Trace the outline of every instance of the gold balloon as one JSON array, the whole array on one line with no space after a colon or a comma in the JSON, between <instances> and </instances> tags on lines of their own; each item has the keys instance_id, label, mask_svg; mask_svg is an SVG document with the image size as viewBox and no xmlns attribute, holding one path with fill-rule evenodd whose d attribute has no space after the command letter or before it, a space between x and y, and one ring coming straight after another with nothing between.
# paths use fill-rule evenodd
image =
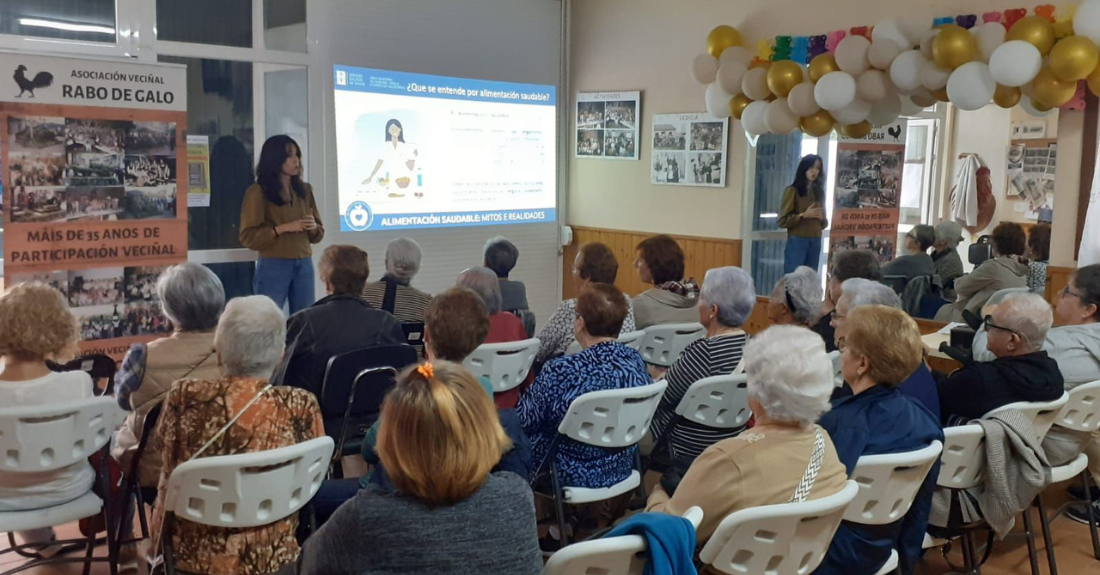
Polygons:
<instances>
[{"instance_id":1,"label":"gold balloon","mask_svg":"<svg viewBox=\"0 0 1100 575\"><path fill-rule=\"evenodd\" d=\"M729 103L729 109L731 116L738 120L741 120L745 109L750 104L754 101L743 94L741 94L732 98Z\"/></svg>"},{"instance_id":2,"label":"gold balloon","mask_svg":"<svg viewBox=\"0 0 1100 575\"><path fill-rule=\"evenodd\" d=\"M1093 41L1083 36L1070 36L1059 41L1053 48L1050 54L1050 67L1055 76L1065 81L1075 82L1087 78L1097 67L1100 62L1100 52Z\"/></svg>"},{"instance_id":3,"label":"gold balloon","mask_svg":"<svg viewBox=\"0 0 1100 575\"><path fill-rule=\"evenodd\" d=\"M910 98L913 103L918 106L922 108L928 108L933 106L938 102L935 98L928 96L919 95L915 95Z\"/></svg>"},{"instance_id":4,"label":"gold balloon","mask_svg":"<svg viewBox=\"0 0 1100 575\"><path fill-rule=\"evenodd\" d=\"M720 25L712 30L708 35L707 40L707 50L713 57L718 58L725 49L730 47L741 46L742 42L740 33L733 27L726 25Z\"/></svg>"},{"instance_id":5,"label":"gold balloon","mask_svg":"<svg viewBox=\"0 0 1100 575\"><path fill-rule=\"evenodd\" d=\"M860 139L870 134L873 129L872 124L866 120L858 124L841 126L840 129L841 133L845 136L852 139Z\"/></svg>"},{"instance_id":6,"label":"gold balloon","mask_svg":"<svg viewBox=\"0 0 1100 575\"><path fill-rule=\"evenodd\" d=\"M1097 67L1086 79L1087 84L1090 91L1095 95L1100 95L1100 66Z\"/></svg>"},{"instance_id":7,"label":"gold balloon","mask_svg":"<svg viewBox=\"0 0 1100 575\"><path fill-rule=\"evenodd\" d=\"M1039 16L1028 16L1017 21L1008 32L1006 36L1006 42L1019 40L1027 42L1033 45L1040 51L1041 55L1046 56L1050 53L1055 41L1055 33L1053 23Z\"/></svg>"},{"instance_id":8,"label":"gold balloon","mask_svg":"<svg viewBox=\"0 0 1100 575\"><path fill-rule=\"evenodd\" d=\"M1075 96L1077 83L1061 80L1052 72L1050 66L1045 66L1033 81L1034 97L1035 101L1049 108L1059 107L1070 101Z\"/></svg>"},{"instance_id":9,"label":"gold balloon","mask_svg":"<svg viewBox=\"0 0 1100 575\"><path fill-rule=\"evenodd\" d=\"M808 68L811 81L816 83L825 75L832 72L841 71L833 55L827 54L821 54L812 59Z\"/></svg>"},{"instance_id":10,"label":"gold balloon","mask_svg":"<svg viewBox=\"0 0 1100 575\"><path fill-rule=\"evenodd\" d=\"M835 127L835 121L829 112L825 110L820 110L813 115L801 118L799 122L799 126L802 132L813 137L822 137L827 135Z\"/></svg>"},{"instance_id":11,"label":"gold balloon","mask_svg":"<svg viewBox=\"0 0 1100 575\"><path fill-rule=\"evenodd\" d=\"M1020 88L997 85L993 100L999 107L1007 109L1015 107L1020 102L1022 95Z\"/></svg>"},{"instance_id":12,"label":"gold balloon","mask_svg":"<svg viewBox=\"0 0 1100 575\"><path fill-rule=\"evenodd\" d=\"M774 94L780 97L787 97L792 89L803 81L803 73L801 67L793 61L787 60L774 62L768 70L766 79L768 88Z\"/></svg>"},{"instance_id":13,"label":"gold balloon","mask_svg":"<svg viewBox=\"0 0 1100 575\"><path fill-rule=\"evenodd\" d=\"M946 87L944 88L930 91L931 96L937 101L942 102L949 102L949 97L947 92Z\"/></svg>"},{"instance_id":14,"label":"gold balloon","mask_svg":"<svg viewBox=\"0 0 1100 575\"><path fill-rule=\"evenodd\" d=\"M942 68L949 70L953 70L965 64L974 60L978 53L979 48L975 37L967 30L957 25L950 24L939 27L939 32L934 38L932 46L935 63Z\"/></svg>"},{"instance_id":15,"label":"gold balloon","mask_svg":"<svg viewBox=\"0 0 1100 575\"><path fill-rule=\"evenodd\" d=\"M1032 105L1035 110L1039 112L1045 112L1052 111L1053 107L1045 105L1040 102L1032 100Z\"/></svg>"}]
</instances>

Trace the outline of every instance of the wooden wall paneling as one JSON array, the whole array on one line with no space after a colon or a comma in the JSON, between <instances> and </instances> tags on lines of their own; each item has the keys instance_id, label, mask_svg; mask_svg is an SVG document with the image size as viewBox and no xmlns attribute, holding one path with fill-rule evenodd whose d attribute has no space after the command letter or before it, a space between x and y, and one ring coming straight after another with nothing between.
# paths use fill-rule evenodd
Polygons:
<instances>
[{"instance_id":1,"label":"wooden wall paneling","mask_svg":"<svg viewBox=\"0 0 1100 575\"><path fill-rule=\"evenodd\" d=\"M1062 291L1069 283L1070 277L1076 268L1049 266L1047 273L1047 280L1045 297L1050 304L1056 307Z\"/></svg>"}]
</instances>

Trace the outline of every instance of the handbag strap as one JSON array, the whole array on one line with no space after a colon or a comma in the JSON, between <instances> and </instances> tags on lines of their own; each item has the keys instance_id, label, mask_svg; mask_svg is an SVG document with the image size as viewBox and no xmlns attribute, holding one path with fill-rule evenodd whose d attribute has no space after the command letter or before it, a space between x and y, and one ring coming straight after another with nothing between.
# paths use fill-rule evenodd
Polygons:
<instances>
[{"instance_id":1,"label":"handbag strap","mask_svg":"<svg viewBox=\"0 0 1100 575\"><path fill-rule=\"evenodd\" d=\"M398 284L395 278L387 276L384 278L385 286L385 290L383 300L380 309L394 315L396 295Z\"/></svg>"},{"instance_id":2,"label":"handbag strap","mask_svg":"<svg viewBox=\"0 0 1100 575\"><path fill-rule=\"evenodd\" d=\"M266 394L273 386L269 383L255 396L223 426L193 455L187 460L190 461L196 459L202 455L212 444L223 436L231 426L233 426L243 415L250 408Z\"/></svg>"},{"instance_id":3,"label":"handbag strap","mask_svg":"<svg viewBox=\"0 0 1100 575\"><path fill-rule=\"evenodd\" d=\"M815 436L814 447L808 464L803 476L798 485L795 492L788 502L793 503L805 501L811 491L824 459L825 445L822 429L818 426L815 430Z\"/></svg>"}]
</instances>

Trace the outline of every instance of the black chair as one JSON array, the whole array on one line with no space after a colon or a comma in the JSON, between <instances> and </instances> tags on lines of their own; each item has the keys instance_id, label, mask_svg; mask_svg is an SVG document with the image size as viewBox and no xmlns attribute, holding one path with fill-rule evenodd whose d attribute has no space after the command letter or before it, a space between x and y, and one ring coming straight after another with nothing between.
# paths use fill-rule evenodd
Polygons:
<instances>
[{"instance_id":1,"label":"black chair","mask_svg":"<svg viewBox=\"0 0 1100 575\"><path fill-rule=\"evenodd\" d=\"M908 282L908 277L903 275L886 275L882 277L881 283L894 290L899 296L903 293Z\"/></svg>"},{"instance_id":2,"label":"black chair","mask_svg":"<svg viewBox=\"0 0 1100 575\"><path fill-rule=\"evenodd\" d=\"M535 336L536 321L536 315L529 309L524 309L522 310L514 310L510 312L521 320L523 326L528 338L531 338Z\"/></svg>"},{"instance_id":3,"label":"black chair","mask_svg":"<svg viewBox=\"0 0 1100 575\"><path fill-rule=\"evenodd\" d=\"M970 264L976 266L993 257L992 250L991 239L991 235L983 235L974 243L969 246L968 253L968 259Z\"/></svg>"},{"instance_id":4,"label":"black chair","mask_svg":"<svg viewBox=\"0 0 1100 575\"><path fill-rule=\"evenodd\" d=\"M337 442L333 457L335 463L341 456L359 453L367 429L377 420L384 396L393 385L397 372L418 361L416 350L410 345L399 344L364 348L332 357L327 366L319 400L320 407L326 433Z\"/></svg>"},{"instance_id":5,"label":"black chair","mask_svg":"<svg viewBox=\"0 0 1100 575\"><path fill-rule=\"evenodd\" d=\"M153 434L160 416L162 404L158 404L146 414L142 429L142 434L137 447L125 475L121 492L121 502L122 508L118 515L120 522L116 539L120 545L136 542L149 537L149 529L145 509L146 502L152 504L158 494L156 488L146 488L141 486L139 482L139 466ZM128 511L132 501L135 505L135 511L138 515L141 532L141 538L124 540L123 538L132 524L127 525Z\"/></svg>"},{"instance_id":6,"label":"black chair","mask_svg":"<svg viewBox=\"0 0 1100 575\"><path fill-rule=\"evenodd\" d=\"M113 358L102 354L92 354L77 358L65 364L58 364L54 362L48 362L48 368L55 372L83 371L89 374L93 381L93 391L97 396L114 394L114 379L117 369L117 364ZM106 382L102 390L98 387L98 381L105 378Z\"/></svg>"},{"instance_id":7,"label":"black chair","mask_svg":"<svg viewBox=\"0 0 1100 575\"><path fill-rule=\"evenodd\" d=\"M404 332L407 344L414 347L420 355L423 355L424 349L424 322L402 322L401 326Z\"/></svg>"}]
</instances>

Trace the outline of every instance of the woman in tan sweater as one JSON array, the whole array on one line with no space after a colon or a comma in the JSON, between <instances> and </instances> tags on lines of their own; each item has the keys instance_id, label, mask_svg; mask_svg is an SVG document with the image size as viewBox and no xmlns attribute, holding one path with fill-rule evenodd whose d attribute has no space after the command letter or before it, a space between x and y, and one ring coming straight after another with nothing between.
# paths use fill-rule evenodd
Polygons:
<instances>
[{"instance_id":1,"label":"woman in tan sweater","mask_svg":"<svg viewBox=\"0 0 1100 575\"><path fill-rule=\"evenodd\" d=\"M825 179L822 159L816 155L807 155L799 162L794 183L785 189L782 199L778 220L778 226L787 230L787 237L784 255L784 273L791 273L800 266L808 266L815 271L819 269L822 250L822 233L828 226L824 204L825 188Z\"/></svg>"},{"instance_id":2,"label":"woman in tan sweater","mask_svg":"<svg viewBox=\"0 0 1100 575\"><path fill-rule=\"evenodd\" d=\"M281 308L289 300L289 312L293 314L312 305L315 299L314 275L311 244L319 244L325 233L311 186L301 180L301 151L296 142L287 135L269 137L263 146L257 170L257 182L246 191L241 213L239 240L243 246L258 252L253 288L255 295L267 295Z\"/></svg>"}]
</instances>

